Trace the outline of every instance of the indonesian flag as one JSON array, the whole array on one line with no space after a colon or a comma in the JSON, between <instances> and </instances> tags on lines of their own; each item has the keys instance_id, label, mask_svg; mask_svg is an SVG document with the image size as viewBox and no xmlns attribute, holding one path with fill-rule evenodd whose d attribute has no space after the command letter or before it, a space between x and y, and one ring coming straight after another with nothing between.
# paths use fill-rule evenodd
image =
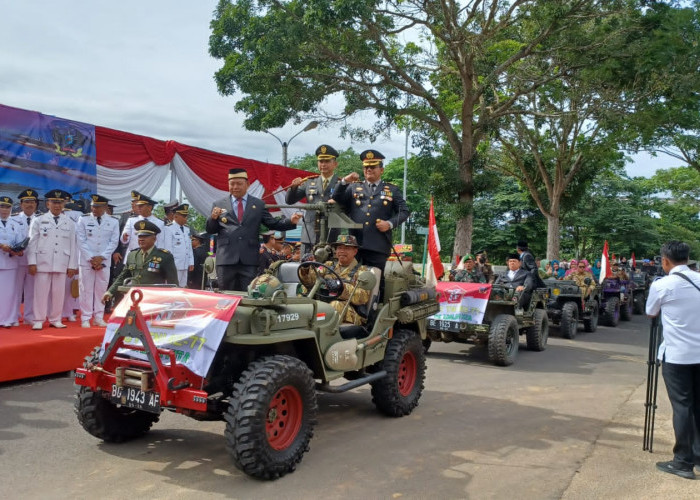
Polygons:
<instances>
[{"instance_id":1,"label":"indonesian flag","mask_svg":"<svg viewBox=\"0 0 700 500\"><path fill-rule=\"evenodd\" d=\"M611 267L610 262L608 255L609 249L607 239L604 244L604 248L602 253L601 264L601 272L600 274L599 283L603 283L604 279L608 276L612 275Z\"/></svg>"},{"instance_id":2,"label":"indonesian flag","mask_svg":"<svg viewBox=\"0 0 700 500\"><path fill-rule=\"evenodd\" d=\"M631 267L635 269L636 269L636 261L634 252L632 252L631 257Z\"/></svg>"},{"instance_id":3,"label":"indonesian flag","mask_svg":"<svg viewBox=\"0 0 700 500\"><path fill-rule=\"evenodd\" d=\"M441 250L434 212L432 196L431 199L429 215L428 240L428 247L429 259L427 264L426 277L426 283L433 284L442 278L444 274L444 270L442 262L440 258L440 250Z\"/></svg>"}]
</instances>

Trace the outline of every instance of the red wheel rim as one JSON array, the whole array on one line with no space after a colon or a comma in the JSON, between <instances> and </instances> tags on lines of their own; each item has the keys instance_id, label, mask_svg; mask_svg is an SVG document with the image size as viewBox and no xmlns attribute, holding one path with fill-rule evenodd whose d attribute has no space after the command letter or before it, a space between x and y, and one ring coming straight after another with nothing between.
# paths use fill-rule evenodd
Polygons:
<instances>
[{"instance_id":1,"label":"red wheel rim","mask_svg":"<svg viewBox=\"0 0 700 500\"><path fill-rule=\"evenodd\" d=\"M417 374L417 364L416 359L413 353L409 351L404 354L399 367L398 376L398 388L401 395L405 397L411 393L415 385Z\"/></svg>"},{"instance_id":2,"label":"red wheel rim","mask_svg":"<svg viewBox=\"0 0 700 500\"><path fill-rule=\"evenodd\" d=\"M276 392L271 400L266 420L266 431L268 442L273 449L277 450L281 450L285 449L291 445L296 437L301 427L303 416L303 405L301 396L298 390L294 387L289 385L283 387Z\"/></svg>"}]
</instances>

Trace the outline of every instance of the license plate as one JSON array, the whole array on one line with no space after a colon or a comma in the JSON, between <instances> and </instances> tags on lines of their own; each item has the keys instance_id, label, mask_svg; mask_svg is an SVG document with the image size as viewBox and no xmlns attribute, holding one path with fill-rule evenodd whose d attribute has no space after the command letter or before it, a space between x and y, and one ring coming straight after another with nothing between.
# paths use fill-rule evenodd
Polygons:
<instances>
[{"instance_id":1,"label":"license plate","mask_svg":"<svg viewBox=\"0 0 700 500\"><path fill-rule=\"evenodd\" d=\"M455 321L444 320L432 319L428 319L428 329L456 333L460 332L460 323Z\"/></svg>"},{"instance_id":2,"label":"license plate","mask_svg":"<svg viewBox=\"0 0 700 500\"><path fill-rule=\"evenodd\" d=\"M149 391L143 391L137 388L131 387L120 387L114 384L112 387L111 399L112 403L119 404L131 408L156 413L160 413L160 394Z\"/></svg>"}]
</instances>

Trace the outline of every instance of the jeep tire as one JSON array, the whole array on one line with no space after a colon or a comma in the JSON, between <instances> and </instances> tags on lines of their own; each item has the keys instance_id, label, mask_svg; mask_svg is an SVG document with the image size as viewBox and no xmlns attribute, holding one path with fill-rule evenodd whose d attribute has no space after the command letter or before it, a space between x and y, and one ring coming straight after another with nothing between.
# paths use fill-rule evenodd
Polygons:
<instances>
[{"instance_id":1,"label":"jeep tire","mask_svg":"<svg viewBox=\"0 0 700 500\"><path fill-rule=\"evenodd\" d=\"M488 357L490 362L500 366L509 366L513 364L517 356L519 348L519 332L517 320L514 316L506 314L499 314L494 319L490 327L488 339Z\"/></svg>"},{"instance_id":2,"label":"jeep tire","mask_svg":"<svg viewBox=\"0 0 700 500\"><path fill-rule=\"evenodd\" d=\"M103 396L104 391L94 391L88 387L78 386L75 395L74 409L80 424L88 433L106 442L119 443L134 439L145 435L159 418L158 414L148 412L115 405ZM99 360L99 347L96 347L90 355L85 358L84 367L97 364Z\"/></svg>"},{"instance_id":3,"label":"jeep tire","mask_svg":"<svg viewBox=\"0 0 700 500\"><path fill-rule=\"evenodd\" d=\"M275 355L256 360L250 364L235 384L229 407L224 416L226 423L225 435L226 447L237 467L248 475L263 479L276 479L294 470L309 447L318 411L313 374L304 362L294 357L285 355Z\"/></svg>"},{"instance_id":4,"label":"jeep tire","mask_svg":"<svg viewBox=\"0 0 700 500\"><path fill-rule=\"evenodd\" d=\"M563 305L560 322L560 328L561 336L566 339L574 339L577 335L579 310L576 303L572 301L568 301Z\"/></svg>"},{"instance_id":5,"label":"jeep tire","mask_svg":"<svg viewBox=\"0 0 700 500\"><path fill-rule=\"evenodd\" d=\"M394 332L393 336L388 342L383 361L380 364L380 368L386 371L387 375L383 378L371 383L372 400L378 410L389 416L400 417L410 414L418 404L423 390L426 370L425 353L425 348L418 334L411 330L400 329Z\"/></svg>"},{"instance_id":6,"label":"jeep tire","mask_svg":"<svg viewBox=\"0 0 700 500\"><path fill-rule=\"evenodd\" d=\"M544 351L548 340L549 330L549 324L547 315L545 311L541 309L535 309L533 317L533 325L527 329L526 334L527 350L538 351Z\"/></svg>"},{"instance_id":7,"label":"jeep tire","mask_svg":"<svg viewBox=\"0 0 700 500\"><path fill-rule=\"evenodd\" d=\"M599 306L598 302L593 302L593 309L588 317L583 318L584 331L589 332L595 332L597 328L599 320Z\"/></svg>"},{"instance_id":8,"label":"jeep tire","mask_svg":"<svg viewBox=\"0 0 700 500\"><path fill-rule=\"evenodd\" d=\"M638 292L634 292L633 297L633 313L638 315L644 314L645 310L645 295L643 291Z\"/></svg>"},{"instance_id":9,"label":"jeep tire","mask_svg":"<svg viewBox=\"0 0 700 500\"><path fill-rule=\"evenodd\" d=\"M606 301L604 315L603 317L606 325L609 326L615 327L618 325L620 318L620 301L618 297L611 297Z\"/></svg>"},{"instance_id":10,"label":"jeep tire","mask_svg":"<svg viewBox=\"0 0 700 500\"><path fill-rule=\"evenodd\" d=\"M620 319L621 320L626 321L630 321L631 319L631 305L630 300L628 300L628 301L624 303L620 303L619 313ZM632 298L630 295L629 299L630 299Z\"/></svg>"}]
</instances>

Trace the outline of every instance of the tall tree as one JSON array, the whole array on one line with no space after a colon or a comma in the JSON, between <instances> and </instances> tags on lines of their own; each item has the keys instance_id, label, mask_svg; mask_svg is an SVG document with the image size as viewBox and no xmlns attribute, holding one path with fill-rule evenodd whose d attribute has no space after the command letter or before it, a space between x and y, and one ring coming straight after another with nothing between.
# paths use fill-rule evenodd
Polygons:
<instances>
[{"instance_id":1,"label":"tall tree","mask_svg":"<svg viewBox=\"0 0 700 500\"><path fill-rule=\"evenodd\" d=\"M471 248L473 224L472 206L475 194L474 165L478 163L478 147L503 117L520 112L516 105L520 97L568 73L568 68L549 56L563 50L585 52L588 47L547 44L549 40L592 19L600 19L624 1L616 0L474 0L458 2L450 0L221 0L213 16L210 54L225 61L215 77L219 91L225 95L244 94L235 107L246 114L245 126L252 130L266 129L311 116L339 120L364 110L372 110L377 118L372 127L345 129L349 134L371 140L390 129L399 117L410 117L414 124L436 132L450 148L458 166L458 202L461 206L456 224L455 253L462 255ZM345 99L343 109L324 112L322 107L339 94ZM538 73L520 71L529 59L537 60ZM501 92L503 80L510 74L507 96Z\"/></svg>"}]
</instances>

